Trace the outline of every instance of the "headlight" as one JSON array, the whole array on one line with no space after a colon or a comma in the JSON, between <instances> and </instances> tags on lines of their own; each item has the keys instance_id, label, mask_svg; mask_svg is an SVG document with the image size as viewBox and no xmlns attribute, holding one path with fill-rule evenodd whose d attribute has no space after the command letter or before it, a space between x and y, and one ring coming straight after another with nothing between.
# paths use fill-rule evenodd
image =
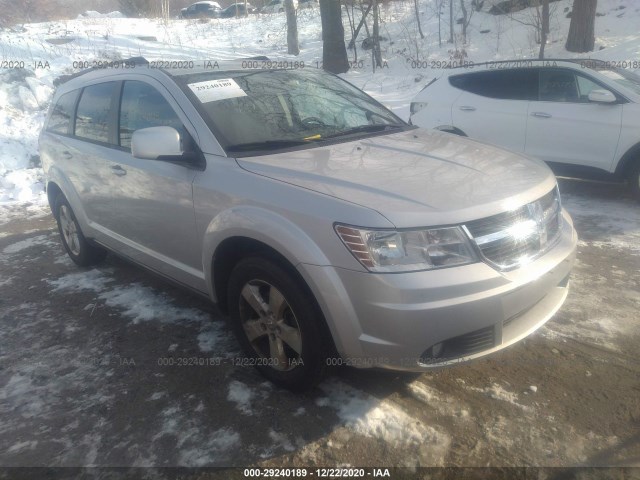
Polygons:
<instances>
[{"instance_id":1,"label":"headlight","mask_svg":"<svg viewBox=\"0 0 640 480\"><path fill-rule=\"evenodd\" d=\"M432 229L400 231L388 230L372 230L357 228L341 225L336 225L335 230L345 245L361 264L371 271L378 272L406 272L463 265L476 262L477 258L470 244L468 239L459 227L451 227Z\"/></svg>"}]
</instances>

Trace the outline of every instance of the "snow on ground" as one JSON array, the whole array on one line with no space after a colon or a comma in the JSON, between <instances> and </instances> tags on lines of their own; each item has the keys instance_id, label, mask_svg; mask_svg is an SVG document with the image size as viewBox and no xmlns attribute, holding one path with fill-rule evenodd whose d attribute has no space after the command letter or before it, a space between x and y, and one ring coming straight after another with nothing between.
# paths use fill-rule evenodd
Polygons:
<instances>
[{"instance_id":1,"label":"snow on ground","mask_svg":"<svg viewBox=\"0 0 640 480\"><path fill-rule=\"evenodd\" d=\"M164 421L162 430L152 438L155 442L165 436L177 437L176 447L179 451L177 466L201 467L211 465L221 461L231 451L241 443L240 434L229 427L224 427L210 434L205 434L199 426L198 415L188 412L176 406L165 408L162 413ZM153 466L154 463L146 463L137 466Z\"/></svg>"},{"instance_id":2,"label":"snow on ground","mask_svg":"<svg viewBox=\"0 0 640 480\"><path fill-rule=\"evenodd\" d=\"M86 271L68 274L53 280L42 280L53 287L54 292L58 291L75 292L88 291L97 293L96 302L86 307L92 309L100 306L100 303L119 310L121 314L130 319L132 324L149 321L172 324L184 322L200 324L200 332L198 336L199 347L202 352L223 351L230 356L238 353L229 347L234 344L231 335L220 322L212 322L209 315L205 312L194 308L183 308L174 306L171 300L155 291L151 288L140 284L118 285L113 285L114 281L108 270L93 269ZM11 250L26 248L22 241L5 248Z\"/></svg>"},{"instance_id":3,"label":"snow on ground","mask_svg":"<svg viewBox=\"0 0 640 480\"><path fill-rule=\"evenodd\" d=\"M375 438L381 440L386 444L399 449L418 449L422 457L427 456L428 460L422 463L434 466L444 465L444 458L451 442L449 435L434 428L407 414L399 406L388 400L380 400L339 381L331 379L321 384L321 389L326 393L326 397L320 397L315 401L318 406L330 407L336 410L338 416L347 429L358 435ZM415 466L415 464L408 464L404 466Z\"/></svg>"},{"instance_id":4,"label":"snow on ground","mask_svg":"<svg viewBox=\"0 0 640 480\"><path fill-rule=\"evenodd\" d=\"M228 394L227 399L232 402L236 403L237 409L246 415L252 415L253 411L251 407L251 403L256 395L249 386L241 382L234 380L228 385Z\"/></svg>"},{"instance_id":5,"label":"snow on ground","mask_svg":"<svg viewBox=\"0 0 640 480\"><path fill-rule=\"evenodd\" d=\"M640 255L640 211L636 202L630 199L625 201L600 200L596 201L587 197L569 194L562 194L563 206L569 210L573 218L589 224L590 228L581 232L580 241L582 245L589 245L599 247L608 247L628 249Z\"/></svg>"}]
</instances>

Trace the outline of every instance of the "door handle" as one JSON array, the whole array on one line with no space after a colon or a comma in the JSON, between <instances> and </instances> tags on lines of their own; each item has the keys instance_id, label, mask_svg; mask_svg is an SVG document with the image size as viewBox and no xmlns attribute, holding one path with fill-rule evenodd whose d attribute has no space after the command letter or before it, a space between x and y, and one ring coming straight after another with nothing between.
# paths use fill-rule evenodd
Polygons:
<instances>
[{"instance_id":1,"label":"door handle","mask_svg":"<svg viewBox=\"0 0 640 480\"><path fill-rule=\"evenodd\" d=\"M476 111L476 107L470 106L460 106L460 110L463 111Z\"/></svg>"},{"instance_id":2,"label":"door handle","mask_svg":"<svg viewBox=\"0 0 640 480\"><path fill-rule=\"evenodd\" d=\"M541 112L534 112L530 115L533 116L541 118L551 118L552 116L552 115L547 113Z\"/></svg>"},{"instance_id":3,"label":"door handle","mask_svg":"<svg viewBox=\"0 0 640 480\"><path fill-rule=\"evenodd\" d=\"M119 165L116 165L111 167L112 173L118 176L123 176L127 174L127 171L124 169Z\"/></svg>"},{"instance_id":4,"label":"door handle","mask_svg":"<svg viewBox=\"0 0 640 480\"><path fill-rule=\"evenodd\" d=\"M68 151L66 150L62 152L62 155L64 159L70 159L72 158L72 154Z\"/></svg>"}]
</instances>

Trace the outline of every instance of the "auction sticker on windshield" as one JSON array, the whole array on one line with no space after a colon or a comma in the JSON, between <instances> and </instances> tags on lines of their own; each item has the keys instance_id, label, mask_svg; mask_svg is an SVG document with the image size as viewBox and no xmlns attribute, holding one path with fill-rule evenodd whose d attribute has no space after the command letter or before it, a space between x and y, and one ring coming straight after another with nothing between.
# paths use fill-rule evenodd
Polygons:
<instances>
[{"instance_id":1,"label":"auction sticker on windshield","mask_svg":"<svg viewBox=\"0 0 640 480\"><path fill-rule=\"evenodd\" d=\"M220 79L212 80L189 84L188 86L202 103L207 103L237 97L246 96L246 94L236 82L234 79L228 78L230 79Z\"/></svg>"}]
</instances>

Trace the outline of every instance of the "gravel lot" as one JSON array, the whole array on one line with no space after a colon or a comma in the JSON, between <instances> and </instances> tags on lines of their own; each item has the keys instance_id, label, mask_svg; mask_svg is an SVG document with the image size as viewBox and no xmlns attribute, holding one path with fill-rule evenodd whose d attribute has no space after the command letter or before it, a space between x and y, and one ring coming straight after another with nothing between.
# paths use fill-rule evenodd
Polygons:
<instances>
[{"instance_id":1,"label":"gravel lot","mask_svg":"<svg viewBox=\"0 0 640 480\"><path fill-rule=\"evenodd\" d=\"M250 368L221 365L177 365L186 359L233 358L240 353L215 306L111 255L98 269L80 270L63 254L52 217L43 208L20 206L0 209L0 466L284 466L517 466L640 465L640 209L640 205L627 197L620 186L562 180L561 191L581 238L569 299L554 319L530 338L491 357L470 364L420 375L341 369L308 395L295 395L271 386Z\"/></svg>"}]
</instances>

